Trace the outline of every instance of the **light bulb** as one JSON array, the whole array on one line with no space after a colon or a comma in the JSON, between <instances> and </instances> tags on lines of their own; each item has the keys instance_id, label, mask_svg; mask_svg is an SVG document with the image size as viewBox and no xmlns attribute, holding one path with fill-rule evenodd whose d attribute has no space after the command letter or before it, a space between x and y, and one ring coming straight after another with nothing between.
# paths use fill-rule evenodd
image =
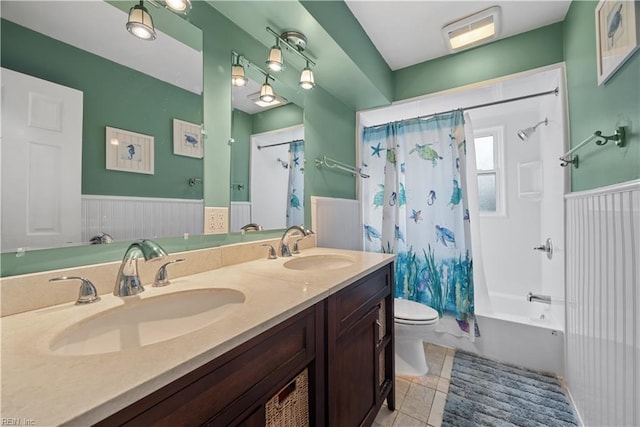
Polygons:
<instances>
[{"instance_id":1,"label":"light bulb","mask_svg":"<svg viewBox=\"0 0 640 427\"><path fill-rule=\"evenodd\" d=\"M302 71L300 79L299 84L303 89L307 90L312 89L315 85L313 71L307 66Z\"/></svg>"},{"instance_id":2,"label":"light bulb","mask_svg":"<svg viewBox=\"0 0 640 427\"><path fill-rule=\"evenodd\" d=\"M283 67L282 51L278 45L274 45L270 50L268 55L268 59L266 63L269 69L273 71L281 71Z\"/></svg>"}]
</instances>

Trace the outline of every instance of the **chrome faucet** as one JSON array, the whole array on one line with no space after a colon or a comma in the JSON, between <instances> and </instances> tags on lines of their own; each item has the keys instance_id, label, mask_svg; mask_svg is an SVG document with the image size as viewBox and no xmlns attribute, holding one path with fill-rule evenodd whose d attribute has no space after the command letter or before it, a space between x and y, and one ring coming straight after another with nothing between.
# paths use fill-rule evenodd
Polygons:
<instances>
[{"instance_id":1,"label":"chrome faucet","mask_svg":"<svg viewBox=\"0 0 640 427\"><path fill-rule=\"evenodd\" d=\"M302 225L295 225L286 229L281 239L280 246L280 256L284 257L288 257L292 256L291 250L289 246L289 234L295 235L294 234L296 231L298 235L302 235L303 238L312 234L313 234L313 231L305 229Z\"/></svg>"},{"instance_id":2,"label":"chrome faucet","mask_svg":"<svg viewBox=\"0 0 640 427\"><path fill-rule=\"evenodd\" d=\"M244 234L247 232L259 231L263 231L263 227L259 224L255 223L250 223L241 227L241 233Z\"/></svg>"},{"instance_id":3,"label":"chrome faucet","mask_svg":"<svg viewBox=\"0 0 640 427\"><path fill-rule=\"evenodd\" d=\"M539 302L547 304L551 304L551 297L547 295L542 295L532 294L530 291L527 295L527 301L530 302Z\"/></svg>"},{"instance_id":4,"label":"chrome faucet","mask_svg":"<svg viewBox=\"0 0 640 427\"><path fill-rule=\"evenodd\" d=\"M150 240L140 240L131 244L125 253L118 273L113 294L120 297L133 296L145 291L142 283L139 277L137 267L137 260L142 257L146 260L164 257L168 255L166 251L156 243Z\"/></svg>"}]
</instances>

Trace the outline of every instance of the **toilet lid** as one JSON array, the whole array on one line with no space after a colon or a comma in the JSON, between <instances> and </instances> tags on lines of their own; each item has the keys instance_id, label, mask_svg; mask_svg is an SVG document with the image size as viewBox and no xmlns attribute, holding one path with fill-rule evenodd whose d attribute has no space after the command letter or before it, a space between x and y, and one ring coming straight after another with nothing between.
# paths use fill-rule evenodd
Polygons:
<instances>
[{"instance_id":1,"label":"toilet lid","mask_svg":"<svg viewBox=\"0 0 640 427\"><path fill-rule=\"evenodd\" d=\"M398 298L394 298L394 317L398 319L417 321L430 321L438 319L438 312L434 309L430 307L413 301Z\"/></svg>"}]
</instances>

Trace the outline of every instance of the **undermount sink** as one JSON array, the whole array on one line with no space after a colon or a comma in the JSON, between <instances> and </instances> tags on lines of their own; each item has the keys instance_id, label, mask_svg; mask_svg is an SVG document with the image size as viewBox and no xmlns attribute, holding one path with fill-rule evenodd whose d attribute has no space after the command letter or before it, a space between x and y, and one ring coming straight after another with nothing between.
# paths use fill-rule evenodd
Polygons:
<instances>
[{"instance_id":1,"label":"undermount sink","mask_svg":"<svg viewBox=\"0 0 640 427\"><path fill-rule=\"evenodd\" d=\"M239 291L223 288L182 291L138 300L126 300L124 305L101 313L67 328L50 343L51 353L62 355L87 355L109 353L146 346L181 336L205 327L223 318L241 306L245 300L245 295Z\"/></svg>"},{"instance_id":2,"label":"undermount sink","mask_svg":"<svg viewBox=\"0 0 640 427\"><path fill-rule=\"evenodd\" d=\"M285 268L296 270L335 270L351 266L353 264L353 260L347 256L326 254L324 255L313 255L296 258L287 261L283 264Z\"/></svg>"}]
</instances>

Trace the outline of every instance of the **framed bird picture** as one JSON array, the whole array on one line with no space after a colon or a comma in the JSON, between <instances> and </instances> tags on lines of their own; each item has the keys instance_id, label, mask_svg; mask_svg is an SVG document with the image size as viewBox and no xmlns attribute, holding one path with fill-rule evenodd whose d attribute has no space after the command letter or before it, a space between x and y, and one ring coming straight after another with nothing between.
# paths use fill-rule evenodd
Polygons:
<instances>
[{"instance_id":1,"label":"framed bird picture","mask_svg":"<svg viewBox=\"0 0 640 427\"><path fill-rule=\"evenodd\" d=\"M639 48L640 30L639 22L640 18L640 2L631 0L601 0L595 9L597 75L598 85L602 85L610 79L634 53Z\"/></svg>"},{"instance_id":2,"label":"framed bird picture","mask_svg":"<svg viewBox=\"0 0 640 427\"><path fill-rule=\"evenodd\" d=\"M203 158L203 153L202 140L201 125L199 125L176 119L173 119L173 136L174 154L179 155L198 158Z\"/></svg>"},{"instance_id":3,"label":"framed bird picture","mask_svg":"<svg viewBox=\"0 0 640 427\"><path fill-rule=\"evenodd\" d=\"M106 126L106 169L147 174L154 174L154 137L152 136L129 131Z\"/></svg>"}]
</instances>

